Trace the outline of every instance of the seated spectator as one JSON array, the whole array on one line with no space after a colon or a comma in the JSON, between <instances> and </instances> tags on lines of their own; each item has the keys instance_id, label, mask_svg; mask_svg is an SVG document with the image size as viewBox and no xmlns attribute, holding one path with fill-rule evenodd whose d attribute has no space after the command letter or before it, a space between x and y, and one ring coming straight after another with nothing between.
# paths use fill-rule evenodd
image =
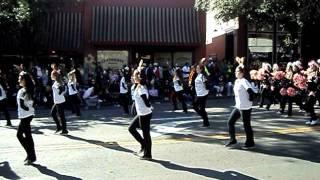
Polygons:
<instances>
[{"instance_id":1,"label":"seated spectator","mask_svg":"<svg viewBox=\"0 0 320 180\"><path fill-rule=\"evenodd\" d=\"M185 63L185 64L182 69L183 77L185 79L187 79L189 77L190 69L189 63Z\"/></svg>"},{"instance_id":2,"label":"seated spectator","mask_svg":"<svg viewBox=\"0 0 320 180\"><path fill-rule=\"evenodd\" d=\"M224 88L225 84L223 75L220 75L218 81L218 82L215 86L214 84L214 88L216 91L216 95L217 97L221 97L223 96Z\"/></svg>"},{"instance_id":3,"label":"seated spectator","mask_svg":"<svg viewBox=\"0 0 320 180\"><path fill-rule=\"evenodd\" d=\"M96 91L97 91L95 86L93 85L85 91L83 97L83 99L85 103L85 109L90 109L88 108L94 106L98 109L100 109L100 101L99 99Z\"/></svg>"}]
</instances>

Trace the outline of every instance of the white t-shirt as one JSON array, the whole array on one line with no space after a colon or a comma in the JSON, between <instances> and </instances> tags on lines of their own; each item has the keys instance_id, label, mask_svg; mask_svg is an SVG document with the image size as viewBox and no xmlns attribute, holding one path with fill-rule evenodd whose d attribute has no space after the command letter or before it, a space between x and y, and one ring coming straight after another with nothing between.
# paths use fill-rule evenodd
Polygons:
<instances>
[{"instance_id":1,"label":"white t-shirt","mask_svg":"<svg viewBox=\"0 0 320 180\"><path fill-rule=\"evenodd\" d=\"M83 96L83 99L86 99L90 97L90 95L91 97L94 90L94 87L89 87L91 88L88 88L85 92Z\"/></svg>"},{"instance_id":2,"label":"white t-shirt","mask_svg":"<svg viewBox=\"0 0 320 180\"><path fill-rule=\"evenodd\" d=\"M131 87L131 98L133 102L134 100L134 95L135 89L137 85L135 84L134 83Z\"/></svg>"},{"instance_id":3,"label":"white t-shirt","mask_svg":"<svg viewBox=\"0 0 320 180\"><path fill-rule=\"evenodd\" d=\"M205 82L207 81L206 77L202 74L198 74L195 80L195 87L196 93L198 97L202 97L208 95L209 91L209 90L206 89L206 87Z\"/></svg>"},{"instance_id":4,"label":"white t-shirt","mask_svg":"<svg viewBox=\"0 0 320 180\"><path fill-rule=\"evenodd\" d=\"M0 97L0 101L5 99L6 97L7 99L6 93L4 89L0 83L0 89L2 93Z\"/></svg>"},{"instance_id":5,"label":"white t-shirt","mask_svg":"<svg viewBox=\"0 0 320 180\"><path fill-rule=\"evenodd\" d=\"M68 89L69 95L74 95L78 93L78 91L76 87L76 83L72 81L69 81L67 85L68 85ZM75 89L75 91L72 87L73 84L73 86Z\"/></svg>"},{"instance_id":6,"label":"white t-shirt","mask_svg":"<svg viewBox=\"0 0 320 180\"><path fill-rule=\"evenodd\" d=\"M18 92L17 97L18 113L18 117L19 119L26 118L32 116L36 115L35 114L35 111L33 107L33 100L28 98L26 94L26 90L23 88L21 88ZM24 105L30 109L27 111L21 108L20 101L20 99L24 100Z\"/></svg>"},{"instance_id":7,"label":"white t-shirt","mask_svg":"<svg viewBox=\"0 0 320 180\"><path fill-rule=\"evenodd\" d=\"M37 71L37 78L41 78L43 74L42 75L42 71L40 67L38 66L35 67Z\"/></svg>"},{"instance_id":8,"label":"white t-shirt","mask_svg":"<svg viewBox=\"0 0 320 180\"><path fill-rule=\"evenodd\" d=\"M128 93L128 86L125 80L125 77L122 77L120 83L120 93L122 94L124 94ZM125 87L127 88L124 88Z\"/></svg>"},{"instance_id":9,"label":"white t-shirt","mask_svg":"<svg viewBox=\"0 0 320 180\"><path fill-rule=\"evenodd\" d=\"M249 100L249 94L247 91L250 87L252 90L252 87L249 81L244 78L240 79L238 79L235 81L234 90L236 105L234 106L240 110L248 110L252 108L252 101Z\"/></svg>"},{"instance_id":10,"label":"white t-shirt","mask_svg":"<svg viewBox=\"0 0 320 180\"><path fill-rule=\"evenodd\" d=\"M190 71L190 67L188 66L183 66L182 70L183 74L184 79L185 78L188 78L189 76Z\"/></svg>"},{"instance_id":11,"label":"white t-shirt","mask_svg":"<svg viewBox=\"0 0 320 180\"><path fill-rule=\"evenodd\" d=\"M180 79L178 78L176 79L174 79L173 82L174 88L176 92L182 91L183 89L182 83ZM180 81L181 85L179 85L178 81Z\"/></svg>"},{"instance_id":12,"label":"white t-shirt","mask_svg":"<svg viewBox=\"0 0 320 180\"><path fill-rule=\"evenodd\" d=\"M141 95L145 94L147 97L148 99L149 97L149 95L147 90L146 87L139 85L137 85L139 86L135 89L134 94L135 108L136 106L137 115L142 116L147 115L151 113L152 113L151 107L147 107L145 104L144 100L141 97Z\"/></svg>"},{"instance_id":13,"label":"white t-shirt","mask_svg":"<svg viewBox=\"0 0 320 180\"><path fill-rule=\"evenodd\" d=\"M52 84L53 95L53 99L55 104L60 104L65 102L65 98L64 96L65 92L64 92L60 94L59 93L60 89L59 91L59 88L61 85L55 81L53 85Z\"/></svg>"}]
</instances>

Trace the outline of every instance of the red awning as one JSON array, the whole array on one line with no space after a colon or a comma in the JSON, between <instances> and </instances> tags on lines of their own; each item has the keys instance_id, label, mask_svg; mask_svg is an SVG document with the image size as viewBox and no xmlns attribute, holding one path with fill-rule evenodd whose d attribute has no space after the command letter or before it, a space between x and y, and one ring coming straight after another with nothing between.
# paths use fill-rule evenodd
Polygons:
<instances>
[{"instance_id":1,"label":"red awning","mask_svg":"<svg viewBox=\"0 0 320 180\"><path fill-rule=\"evenodd\" d=\"M199 13L193 8L165 8L143 7L139 7L95 6L94 5L92 13L92 29L91 40L95 43L110 43L114 42L123 43L132 43L136 44L140 43L147 44L167 44L165 45L174 44L200 44L201 40L199 20Z\"/></svg>"}]
</instances>

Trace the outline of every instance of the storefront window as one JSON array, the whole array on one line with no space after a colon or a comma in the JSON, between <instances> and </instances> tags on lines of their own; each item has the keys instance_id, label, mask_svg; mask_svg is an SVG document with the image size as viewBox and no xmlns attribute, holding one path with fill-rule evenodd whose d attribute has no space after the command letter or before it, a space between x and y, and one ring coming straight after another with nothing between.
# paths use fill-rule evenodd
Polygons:
<instances>
[{"instance_id":1,"label":"storefront window","mask_svg":"<svg viewBox=\"0 0 320 180\"><path fill-rule=\"evenodd\" d=\"M186 63L192 64L192 52L176 52L174 53L174 57L173 61L174 65L182 66Z\"/></svg>"},{"instance_id":2,"label":"storefront window","mask_svg":"<svg viewBox=\"0 0 320 180\"><path fill-rule=\"evenodd\" d=\"M111 69L121 69L123 66L128 64L128 51L117 51L103 50L101 51L97 51L97 58L98 64L99 62L102 67L102 68L106 69L110 68Z\"/></svg>"},{"instance_id":3,"label":"storefront window","mask_svg":"<svg viewBox=\"0 0 320 180\"><path fill-rule=\"evenodd\" d=\"M248 42L249 54L251 61L258 61L256 60L262 61L266 61L271 62L272 58L273 46L272 34L249 34Z\"/></svg>"},{"instance_id":4,"label":"storefront window","mask_svg":"<svg viewBox=\"0 0 320 180\"><path fill-rule=\"evenodd\" d=\"M154 63L158 63L160 66L164 66L171 65L172 60L171 55L171 53L169 52L157 52L155 53L154 54Z\"/></svg>"}]
</instances>

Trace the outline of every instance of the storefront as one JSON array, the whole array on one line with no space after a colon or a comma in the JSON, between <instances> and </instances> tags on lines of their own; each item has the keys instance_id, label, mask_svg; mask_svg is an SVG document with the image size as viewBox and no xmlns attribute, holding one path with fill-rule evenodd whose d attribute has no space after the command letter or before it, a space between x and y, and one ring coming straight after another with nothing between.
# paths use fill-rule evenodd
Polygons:
<instances>
[{"instance_id":1,"label":"storefront","mask_svg":"<svg viewBox=\"0 0 320 180\"><path fill-rule=\"evenodd\" d=\"M161 65L182 65L186 63L190 64L205 56L205 13L197 11L194 7L194 0L164 0L160 1L156 0L151 1L143 0L138 2L128 1L107 1L94 0L90 1L78 1L78 3L71 3L59 9L51 11L48 15L46 26L48 36L44 39L47 48L56 51L58 56L62 56L69 51L73 51L81 53L85 63L95 64L99 64L105 69L118 69L126 65L134 66L142 59L148 64L157 63Z\"/></svg>"}]
</instances>

